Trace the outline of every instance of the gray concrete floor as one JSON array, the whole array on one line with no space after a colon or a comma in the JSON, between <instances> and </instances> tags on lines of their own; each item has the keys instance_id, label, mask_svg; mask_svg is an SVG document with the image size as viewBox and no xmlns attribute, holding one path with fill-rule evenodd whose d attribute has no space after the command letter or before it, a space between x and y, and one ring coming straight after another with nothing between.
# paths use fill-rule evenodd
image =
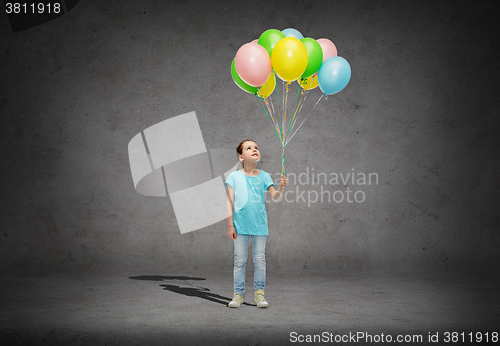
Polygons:
<instances>
[{"instance_id":1,"label":"gray concrete floor","mask_svg":"<svg viewBox=\"0 0 500 346\"><path fill-rule=\"evenodd\" d=\"M0 344L38 344L116 345L133 344L190 345L264 345L299 344L290 333L304 336L325 333L341 336L363 332L370 335L374 344L381 335L421 335L423 340L414 344L444 344L445 332L473 333L500 332L500 278L484 274L467 275L463 273L399 274L356 272L335 272L323 273L304 270L293 274L269 275L266 296L271 306L266 310L246 304L236 310L225 307L232 294L232 273L206 275L202 273L152 273L44 275L37 276L15 275L3 276L1 292ZM355 342L330 342L327 344L366 344L369 339L360 338ZM247 298L252 305L253 290L247 278ZM439 343L428 343L428 333L439 335Z\"/></svg>"}]
</instances>

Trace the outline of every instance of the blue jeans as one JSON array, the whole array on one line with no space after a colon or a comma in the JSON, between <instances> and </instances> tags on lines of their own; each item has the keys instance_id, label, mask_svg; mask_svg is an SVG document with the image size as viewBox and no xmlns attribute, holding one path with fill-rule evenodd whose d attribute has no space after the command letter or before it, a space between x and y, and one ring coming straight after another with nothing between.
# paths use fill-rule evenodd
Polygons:
<instances>
[{"instance_id":1,"label":"blue jeans","mask_svg":"<svg viewBox=\"0 0 500 346\"><path fill-rule=\"evenodd\" d=\"M245 288L245 282L246 268L248 249L248 245L250 237L252 238L252 254L254 266L254 290L265 289L266 281L266 272L265 249L267 236L262 236L237 234L237 237L234 241L234 292L243 295Z\"/></svg>"}]
</instances>

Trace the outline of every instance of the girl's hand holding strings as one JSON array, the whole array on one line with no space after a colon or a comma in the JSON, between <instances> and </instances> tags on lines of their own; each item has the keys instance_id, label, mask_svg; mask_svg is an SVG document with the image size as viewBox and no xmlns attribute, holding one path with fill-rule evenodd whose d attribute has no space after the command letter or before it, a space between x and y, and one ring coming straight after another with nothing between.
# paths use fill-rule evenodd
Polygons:
<instances>
[{"instance_id":1,"label":"girl's hand holding strings","mask_svg":"<svg viewBox=\"0 0 500 346\"><path fill-rule=\"evenodd\" d=\"M281 174L280 184L280 188L282 187L284 188L287 184L288 181L286 177L282 175Z\"/></svg>"}]
</instances>

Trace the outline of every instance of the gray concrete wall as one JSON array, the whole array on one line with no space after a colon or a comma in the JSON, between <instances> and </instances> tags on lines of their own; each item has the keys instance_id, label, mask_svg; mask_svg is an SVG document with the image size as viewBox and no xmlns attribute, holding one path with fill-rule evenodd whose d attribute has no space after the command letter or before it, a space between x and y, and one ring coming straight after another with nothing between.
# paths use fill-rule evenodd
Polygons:
<instances>
[{"instance_id":1,"label":"gray concrete wall","mask_svg":"<svg viewBox=\"0 0 500 346\"><path fill-rule=\"evenodd\" d=\"M0 85L2 182L0 251L2 272L43 272L60 271L123 272L133 274L213 271L232 272L232 242L227 238L225 221L181 236L169 198L139 196L133 186L126 147L133 136L151 125L186 112L196 111L207 148L232 149L244 138L255 138L264 156L259 167L273 174L281 170L280 147L256 98L240 90L231 79L230 64L240 46L256 38L267 29L294 27L310 38L330 38L352 67L352 78L345 90L322 101L286 149L288 173L378 173L378 185L322 186L330 191L362 190L366 199L361 203L316 202L309 205L301 200L268 205L270 232L267 255L269 271L304 270L441 270L493 268L500 263L499 202L499 28L494 2L400 1L291 1L265 2L81 1L71 12L43 25L13 34L6 16L0 15ZM322 184L289 183L288 190L321 192ZM316 100L321 94L316 89L308 101Z\"/></svg>"}]
</instances>

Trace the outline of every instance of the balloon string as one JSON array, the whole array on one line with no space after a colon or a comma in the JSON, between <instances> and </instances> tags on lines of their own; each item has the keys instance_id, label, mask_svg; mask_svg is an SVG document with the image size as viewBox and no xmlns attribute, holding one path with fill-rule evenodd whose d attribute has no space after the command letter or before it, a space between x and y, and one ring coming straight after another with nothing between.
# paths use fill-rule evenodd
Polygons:
<instances>
[{"instance_id":1,"label":"balloon string","mask_svg":"<svg viewBox=\"0 0 500 346\"><path fill-rule=\"evenodd\" d=\"M295 108L297 104L297 101L299 93L301 90L301 84L299 81L299 86L297 90L297 94L295 100L294 107L292 108ZM302 79L301 80L302 82Z\"/></svg>"},{"instance_id":2,"label":"balloon string","mask_svg":"<svg viewBox=\"0 0 500 346\"><path fill-rule=\"evenodd\" d=\"M270 114L273 120L274 125L279 132L280 130L277 121L275 120L275 116L276 112L272 99L272 97L268 97L270 98L265 98L266 104L268 108ZM269 105L270 103L270 107Z\"/></svg>"},{"instance_id":3,"label":"balloon string","mask_svg":"<svg viewBox=\"0 0 500 346\"><path fill-rule=\"evenodd\" d=\"M316 103L308 114L297 129L285 143L285 146L290 141L300 128L307 119L314 109L319 102L326 94L322 94Z\"/></svg>"},{"instance_id":4,"label":"balloon string","mask_svg":"<svg viewBox=\"0 0 500 346\"><path fill-rule=\"evenodd\" d=\"M279 133L279 128L276 120L274 115L269 106L269 103L267 99L268 98L264 99L266 105L273 122L273 125L277 132L278 131ZM281 142L281 137L279 137L278 138Z\"/></svg>"},{"instance_id":5,"label":"balloon string","mask_svg":"<svg viewBox=\"0 0 500 346\"><path fill-rule=\"evenodd\" d=\"M301 87L301 83L299 83L299 86L297 90L297 93L293 109L297 109L298 105L297 107L297 101L299 97L299 92L301 96L302 94L303 96L304 91ZM299 103L301 102L300 100ZM302 82L302 79L301 80Z\"/></svg>"},{"instance_id":6,"label":"balloon string","mask_svg":"<svg viewBox=\"0 0 500 346\"><path fill-rule=\"evenodd\" d=\"M279 131L279 128L278 123L275 117L274 112L271 112L271 107L270 109L269 104L266 99L266 104L268 108L268 112L269 111L273 121L273 123L277 131Z\"/></svg>"},{"instance_id":7,"label":"balloon string","mask_svg":"<svg viewBox=\"0 0 500 346\"><path fill-rule=\"evenodd\" d=\"M277 105L277 112L279 116L280 114L280 109L279 92L279 88L280 87L276 86ZM279 126L279 130L281 134L281 126L280 122L278 122ZM273 73L274 73L276 78L277 78L276 74L273 69ZM276 115L276 112L275 113Z\"/></svg>"},{"instance_id":8,"label":"balloon string","mask_svg":"<svg viewBox=\"0 0 500 346\"><path fill-rule=\"evenodd\" d=\"M284 177L286 173L285 170L285 163L284 150L284 146L282 146L282 174Z\"/></svg>"},{"instance_id":9,"label":"balloon string","mask_svg":"<svg viewBox=\"0 0 500 346\"><path fill-rule=\"evenodd\" d=\"M309 90L307 90L301 92L301 97L298 103L293 116L290 121L289 127L287 133L287 137L291 129L292 131L295 124L297 118L296 117L300 112L302 108L306 98ZM300 91L300 86L299 89Z\"/></svg>"},{"instance_id":10,"label":"balloon string","mask_svg":"<svg viewBox=\"0 0 500 346\"><path fill-rule=\"evenodd\" d=\"M288 98L289 86L290 83L288 81L285 86L284 100L284 104L283 121L283 127L282 132L283 130L282 138L284 144L285 142L286 137L285 128L286 120L287 102Z\"/></svg>"},{"instance_id":11,"label":"balloon string","mask_svg":"<svg viewBox=\"0 0 500 346\"><path fill-rule=\"evenodd\" d=\"M297 104L298 96L301 90L300 83L299 81L299 88L298 86L296 97L292 109L297 109ZM292 120L296 113L296 110L291 118L290 123L287 130L286 135L288 136L289 133ZM300 104L300 101L299 102Z\"/></svg>"},{"instance_id":12,"label":"balloon string","mask_svg":"<svg viewBox=\"0 0 500 346\"><path fill-rule=\"evenodd\" d=\"M306 90L303 96L302 103L300 106L300 107L297 112L297 114L300 114L305 103L305 101L310 90ZM293 131L296 122L298 118L296 116L295 119L294 119L291 127L291 131Z\"/></svg>"},{"instance_id":13,"label":"balloon string","mask_svg":"<svg viewBox=\"0 0 500 346\"><path fill-rule=\"evenodd\" d=\"M298 103L296 102L294 106L295 111L294 112L293 116L290 118L290 122L287 131L287 137L289 133L291 128L292 123L296 115L300 105L303 97L301 95L301 98ZM300 91L300 85L298 90Z\"/></svg>"},{"instance_id":14,"label":"balloon string","mask_svg":"<svg viewBox=\"0 0 500 346\"><path fill-rule=\"evenodd\" d=\"M269 120L270 121L274 131L279 141L280 140L281 142L281 139L277 132L275 126L275 122L273 125L273 122L270 118L268 113L263 105L267 103L264 98L260 97L261 102L266 115Z\"/></svg>"},{"instance_id":15,"label":"balloon string","mask_svg":"<svg viewBox=\"0 0 500 346\"><path fill-rule=\"evenodd\" d=\"M281 105L280 116L280 127L281 131L280 133L283 141L283 136L284 126L283 117L285 106L284 101L285 103L285 83L284 80L282 84L283 88Z\"/></svg>"},{"instance_id":16,"label":"balloon string","mask_svg":"<svg viewBox=\"0 0 500 346\"><path fill-rule=\"evenodd\" d=\"M276 114L276 113L273 102L272 101L272 97L269 97L269 100L271 105L272 113L275 114Z\"/></svg>"}]
</instances>

